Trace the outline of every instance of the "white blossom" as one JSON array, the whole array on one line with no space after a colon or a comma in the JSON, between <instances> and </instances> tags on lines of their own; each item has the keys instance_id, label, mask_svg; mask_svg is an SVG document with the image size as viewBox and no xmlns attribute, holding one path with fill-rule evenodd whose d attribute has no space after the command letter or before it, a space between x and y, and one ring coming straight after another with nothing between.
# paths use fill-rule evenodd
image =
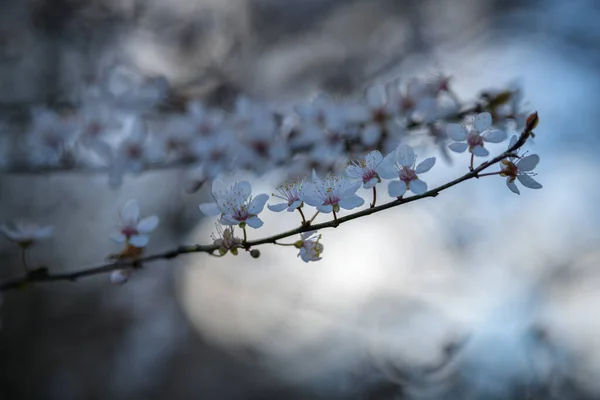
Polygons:
<instances>
[{"instance_id":1,"label":"white blossom","mask_svg":"<svg viewBox=\"0 0 600 400\"><path fill-rule=\"evenodd\" d=\"M52 236L54 232L54 227L47 225L40 225L36 223L25 221L18 221L11 225L13 226L5 225L0 225L0 232L8 239L24 247L28 246Z\"/></svg>"},{"instance_id":2,"label":"white blossom","mask_svg":"<svg viewBox=\"0 0 600 400\"><path fill-rule=\"evenodd\" d=\"M424 122L430 122L436 119L438 115L438 108L437 95L439 91L439 85L432 84L418 78L413 78L408 81L404 92L399 85L400 81L396 79L395 83L388 92L390 100L399 111L400 115L406 116L409 120Z\"/></svg>"},{"instance_id":3,"label":"white blossom","mask_svg":"<svg viewBox=\"0 0 600 400\"><path fill-rule=\"evenodd\" d=\"M455 141L447 147L456 152L461 153L468 149L474 156L484 157L489 155L489 151L484 146L484 142L495 143L499 143L506 139L506 134L504 131L491 129L492 119L491 113L485 112L479 114L475 117L470 132L464 125L458 124L448 124L447 128L447 132L450 138Z\"/></svg>"},{"instance_id":4,"label":"white blossom","mask_svg":"<svg viewBox=\"0 0 600 400\"><path fill-rule=\"evenodd\" d=\"M384 160L380 169L380 176L385 179L399 178L399 181L391 181L388 186L388 192L391 197L399 197L404 195L407 189L418 195L425 193L427 190L427 184L419 178L418 174L424 173L430 170L435 164L435 157L428 158L424 160L415 167L416 157L412 148L413 147L403 144L398 147L394 153L390 153Z\"/></svg>"},{"instance_id":5,"label":"white blossom","mask_svg":"<svg viewBox=\"0 0 600 400\"><path fill-rule=\"evenodd\" d=\"M539 162L540 158L537 154L530 155L517 158L515 157L510 157L507 159L501 161L501 171L500 175L507 177L506 182L507 187L515 194L521 194L515 182L515 178L524 186L531 189L539 189L543 186L532 178L535 174L533 171ZM508 148L510 149L518 140L517 136L512 136Z\"/></svg>"},{"instance_id":6,"label":"white blossom","mask_svg":"<svg viewBox=\"0 0 600 400\"><path fill-rule=\"evenodd\" d=\"M287 208L290 213L302 205L303 201L303 192L304 180L295 180L293 181L284 183L277 188L278 194L272 193L272 196L284 200L284 202L266 206L272 211L279 212Z\"/></svg>"},{"instance_id":7,"label":"white blossom","mask_svg":"<svg viewBox=\"0 0 600 400\"><path fill-rule=\"evenodd\" d=\"M354 193L361 187L361 182L353 182L347 178L339 177L329 174L322 181L313 170L313 181L305 186L304 197L304 202L309 205L317 208L317 210L323 213L337 212L341 208L349 210L363 205L365 200Z\"/></svg>"},{"instance_id":8,"label":"white blossom","mask_svg":"<svg viewBox=\"0 0 600 400\"><path fill-rule=\"evenodd\" d=\"M388 84L385 88L380 85L371 86L365 92L365 105L354 108L352 113L353 119L364 124L361 133L361 138L364 145L371 146L378 142L381 138L384 132L389 136L396 137L400 136L404 132L396 119L400 112L391 99L394 88L393 84Z\"/></svg>"},{"instance_id":9,"label":"white blossom","mask_svg":"<svg viewBox=\"0 0 600 400\"><path fill-rule=\"evenodd\" d=\"M297 241L295 245L299 250L298 256L305 262L316 261L321 260L321 254L324 250L324 246L318 241L321 239L321 235L317 235L316 231L309 231L301 234L301 240Z\"/></svg>"},{"instance_id":10,"label":"white blossom","mask_svg":"<svg viewBox=\"0 0 600 400\"><path fill-rule=\"evenodd\" d=\"M53 111L43 108L38 108L33 111L31 127L28 137L28 153L30 162L35 165L57 165L67 157L72 149L75 136L76 126L74 118L64 117Z\"/></svg>"},{"instance_id":11,"label":"white blossom","mask_svg":"<svg viewBox=\"0 0 600 400\"><path fill-rule=\"evenodd\" d=\"M150 216L140 220L140 210L137 200L129 200L120 211L119 216L119 224L118 231L110 236L116 243L127 243L134 247L141 248L145 247L149 240L148 234L155 230L159 223L159 218L156 216Z\"/></svg>"},{"instance_id":12,"label":"white blossom","mask_svg":"<svg viewBox=\"0 0 600 400\"><path fill-rule=\"evenodd\" d=\"M239 225L243 226L247 225L253 228L259 228L263 225L263 221L257 216L262 211L269 196L265 193L252 198L251 193L251 187L248 181L236 182L233 186L229 187L219 179L213 180L212 193L215 203L204 203L199 205L199 209L204 215L211 216L221 215L220 222L223 225Z\"/></svg>"},{"instance_id":13,"label":"white blossom","mask_svg":"<svg viewBox=\"0 0 600 400\"><path fill-rule=\"evenodd\" d=\"M379 151L375 150L365 156L364 160L354 161L346 168L345 172L348 177L352 179L359 179L362 183L364 189L372 189L377 183L381 182L379 171L382 165L383 157Z\"/></svg>"},{"instance_id":14,"label":"white blossom","mask_svg":"<svg viewBox=\"0 0 600 400\"><path fill-rule=\"evenodd\" d=\"M111 157L111 163L109 171L109 182L111 187L116 188L122 184L123 177L126 172L142 173L146 159L146 148L145 143L147 138L147 134L144 123L140 118L134 118L131 122L129 134L120 144L117 150Z\"/></svg>"},{"instance_id":15,"label":"white blossom","mask_svg":"<svg viewBox=\"0 0 600 400\"><path fill-rule=\"evenodd\" d=\"M121 285L125 283L130 279L133 274L133 269L129 268L125 269L119 269L111 271L110 276L110 282L116 285Z\"/></svg>"}]
</instances>

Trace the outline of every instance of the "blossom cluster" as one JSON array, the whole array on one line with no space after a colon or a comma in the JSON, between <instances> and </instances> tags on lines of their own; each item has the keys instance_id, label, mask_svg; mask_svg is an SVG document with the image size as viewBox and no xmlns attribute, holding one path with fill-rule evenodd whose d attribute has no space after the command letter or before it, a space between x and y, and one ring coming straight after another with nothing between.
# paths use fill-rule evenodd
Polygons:
<instances>
[{"instance_id":1,"label":"blossom cluster","mask_svg":"<svg viewBox=\"0 0 600 400\"><path fill-rule=\"evenodd\" d=\"M463 106L451 90L449 77L441 75L429 80L414 78L404 82L397 80L367 88L363 97L337 100L320 93L312 101L287 108L277 107L243 97L238 98L231 110L210 108L195 100L186 101L179 109L158 113L173 102L172 93L166 80L161 78L146 78L124 67L117 67L82 91L77 109L56 110L40 107L31 109L28 131L14 142L18 151L0 152L0 170L16 171L88 168L107 171L112 186L121 186L124 174L138 174L147 169L175 166L189 169L189 190L193 190L225 173L243 170L261 173L283 166L293 177L307 174L314 169L320 173L334 171L340 158L357 157L375 148L386 154L413 136L412 129L419 128L433 141L444 148L450 139L456 141L450 148L459 151L467 147L478 155L485 154L479 142L498 140L494 134L482 136L467 134L459 130L446 129L445 121L461 114ZM508 120L522 121L518 89L512 89L496 95L489 92L482 93L476 107L488 110L500 127ZM1 133L16 130L14 125L0 123L0 139L7 136ZM483 121L475 123L475 131L483 127Z\"/></svg>"},{"instance_id":2,"label":"blossom cluster","mask_svg":"<svg viewBox=\"0 0 600 400\"><path fill-rule=\"evenodd\" d=\"M537 112L525 119L519 107L517 90L482 94L477 111L463 111L449 84L449 78L441 76L431 81L412 79L403 85L398 80L368 88L363 98L338 101L320 94L312 102L299 105L290 110L278 110L244 97L239 98L231 112L206 107L196 101L187 101L184 111L153 119L152 110L164 103L169 87L163 79L145 80L124 71L118 71L106 81L89 88L82 97L82 106L77 113L62 113L43 108L33 110L30 131L26 136L27 166L47 167L88 164L106 168L112 185L120 185L124 174L141 172L150 166L183 165L192 167L190 187L199 188L204 181L212 181L212 202L199 204L199 210L205 217L218 216L212 245L204 248L214 256L237 255L243 249L256 259L261 255L248 237L248 228L259 229L265 224L260 216L266 206L272 212L299 212L301 227L294 231L300 238L290 244L274 240L259 242L295 247L304 263L321 260L324 248L320 235L311 225L318 214L333 214L332 226L337 226L339 212L363 207L376 208L378 186L385 185L388 196L399 203L405 196L423 197L438 194L421 177L436 165L436 157L417 159L411 128L424 130L443 152L447 149L457 153L469 152L471 177L497 175L506 178L506 185L513 193L520 194L516 181L531 190L543 187L532 177L540 156L521 153L521 148L537 123ZM159 223L157 215L141 218L138 201L132 199L120 209L117 229L110 237L124 248L111 259L138 259ZM275 193L253 195L250 183L242 180L228 185L218 177L239 170L253 171L259 174L283 166L292 179L278 186ZM0 233L22 247L25 271L30 274L25 255L30 246L51 236L54 228L26 222L17 222L12 226L0 225ZM475 168L475 158L489 157L492 144L504 142L510 124L513 128L522 130L521 137L513 136L505 153L493 161L500 161L498 171L480 174L491 162ZM113 283L125 283L134 272L134 267L114 270L110 276ZM15 161L5 152L0 154L0 168L13 168ZM372 191L369 205L359 193L360 188ZM308 208L313 208L313 216L307 219ZM0 130L11 130L9 125L0 125ZM347 160L343 169L340 160Z\"/></svg>"}]
</instances>

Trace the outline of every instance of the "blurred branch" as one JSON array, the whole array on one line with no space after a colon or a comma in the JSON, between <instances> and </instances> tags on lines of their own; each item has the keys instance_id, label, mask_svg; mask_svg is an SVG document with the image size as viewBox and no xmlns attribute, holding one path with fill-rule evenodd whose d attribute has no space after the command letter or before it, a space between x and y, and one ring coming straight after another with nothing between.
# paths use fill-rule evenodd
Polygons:
<instances>
[{"instance_id":1,"label":"blurred branch","mask_svg":"<svg viewBox=\"0 0 600 400\"><path fill-rule=\"evenodd\" d=\"M43 166L30 165L21 163L10 165L0 170L0 174L27 175L43 175L57 173L76 173L86 175L106 174L110 172L112 168L110 165L102 165L98 166L82 164L79 164L70 159L69 162L57 165ZM147 163L141 172L168 170L195 166L200 165L200 160L183 158L166 163ZM478 113L486 110L486 106L477 102L475 105L465 108L450 115L445 116L443 119L449 122L455 122L460 121L469 114ZM411 120L407 122L406 129L411 130L416 130L433 126L436 122L423 122ZM311 149L302 148L295 151L307 152ZM348 149L356 143L346 142ZM379 143L374 147L383 148L383 143ZM0 102L0 114L3 110L3 104Z\"/></svg>"},{"instance_id":2,"label":"blurred branch","mask_svg":"<svg viewBox=\"0 0 600 400\"><path fill-rule=\"evenodd\" d=\"M530 118L517 142L506 151L490 160L483 163L466 174L452 181L421 194L405 198L401 197L388 203L356 212L327 222L316 224L306 223L297 228L275 235L261 239L246 241L242 242L242 247L248 251L253 247L266 244L275 244L277 240L286 238L306 232L329 228L335 228L347 222L421 199L438 196L443 191L473 178L479 178L481 172L494 165L506 158L515 156L514 152L525 144L537 122L537 114L532 114L535 118ZM0 292L25 286L29 283L38 282L69 281L75 281L79 278L107 273L116 270L130 268L141 268L143 264L163 259L168 260L173 259L181 255L204 252L212 255L220 249L218 245L199 245L181 246L165 252L142 257L124 259L67 273L51 274L46 267L32 270L22 277L0 283Z\"/></svg>"}]
</instances>

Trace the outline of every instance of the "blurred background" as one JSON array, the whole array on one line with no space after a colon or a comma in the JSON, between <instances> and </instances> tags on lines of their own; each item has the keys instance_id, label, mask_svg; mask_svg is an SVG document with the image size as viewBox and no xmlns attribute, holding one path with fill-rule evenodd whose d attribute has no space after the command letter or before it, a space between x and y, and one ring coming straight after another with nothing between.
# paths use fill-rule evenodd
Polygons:
<instances>
[{"instance_id":1,"label":"blurred background","mask_svg":"<svg viewBox=\"0 0 600 400\"><path fill-rule=\"evenodd\" d=\"M0 399L591 399L600 398L600 324L595 306L600 301L598 182L600 64L599 29L600 3L594 1L284 0L0 0L0 111L21 105L67 101L77 93L98 65L123 62L149 75L165 75L181 96L199 96L209 104L227 107L241 93L275 105L303 100L320 90L346 97L394 77L424 76L440 70L452 76L452 85L462 99L472 98L482 89L519 83L532 110L538 110L540 123L530 151L542 155L537 178L545 189L513 195L497 177L467 182L440 195L349 223L340 229L323 231L324 260L305 265L290 248L263 247L259 261L245 255L214 260L200 254L148 266L124 286L112 286L105 275L70 283L51 283L5 293L0 311ZM144 215L158 214L162 222L147 250L155 253L183 243L208 243L214 220L201 218L196 204L210 200L209 187L193 195L185 193L181 171L158 171L127 179L119 190L110 190L104 176L69 173L44 175L0 175L0 223L23 217L56 226L56 237L32 249L30 261L59 272L95 264L119 249L109 238L121 207L129 198L138 198ZM466 172L467 155L455 155L451 166L441 162L427 176L429 185L438 185ZM20 275L19 250L6 240L0 241L0 279ZM293 216L264 212L265 227L253 234L261 237L297 225ZM255 193L271 192L270 179L251 178Z\"/></svg>"}]
</instances>

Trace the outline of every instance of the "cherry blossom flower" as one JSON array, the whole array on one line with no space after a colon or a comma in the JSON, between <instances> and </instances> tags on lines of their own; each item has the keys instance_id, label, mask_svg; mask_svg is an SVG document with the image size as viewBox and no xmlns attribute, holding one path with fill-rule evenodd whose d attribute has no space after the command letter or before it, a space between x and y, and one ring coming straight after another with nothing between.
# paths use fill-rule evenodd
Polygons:
<instances>
[{"instance_id":1,"label":"cherry blossom flower","mask_svg":"<svg viewBox=\"0 0 600 400\"><path fill-rule=\"evenodd\" d=\"M223 129L216 135L200 138L196 138L193 143L194 152L201 161L205 177L211 180L216 178L221 172L230 170L233 166L236 153L236 146L232 146L232 143L237 143L238 140L234 132L230 129Z\"/></svg>"},{"instance_id":2,"label":"cherry blossom flower","mask_svg":"<svg viewBox=\"0 0 600 400\"><path fill-rule=\"evenodd\" d=\"M293 181L284 183L277 188L278 194L272 193L273 196L283 200L285 202L267 206L270 211L279 212L287 208L288 212L292 212L302 205L303 199L303 192L304 180L295 180Z\"/></svg>"},{"instance_id":3,"label":"cherry blossom flower","mask_svg":"<svg viewBox=\"0 0 600 400\"><path fill-rule=\"evenodd\" d=\"M212 216L221 215L219 222L223 225L239 225L244 228L246 224L251 227L256 229L262 227L263 221L257 216L263 209L265 204L269 197L267 194L261 194L253 198L251 195L251 187L248 181L237 182L231 187L226 186L220 179L213 180L212 193L215 203L204 203L199 205L200 211L207 216Z\"/></svg>"},{"instance_id":4,"label":"cherry blossom flower","mask_svg":"<svg viewBox=\"0 0 600 400\"><path fill-rule=\"evenodd\" d=\"M321 254L324 250L324 246L318 241L321 239L321 234L317 235L316 231L309 231L301 234L301 240L299 240L293 245L300 250L298 256L305 262L316 261L321 260Z\"/></svg>"},{"instance_id":5,"label":"cherry blossom flower","mask_svg":"<svg viewBox=\"0 0 600 400\"><path fill-rule=\"evenodd\" d=\"M242 247L242 239L235 237L234 230L234 226L227 226L224 230L222 225L218 223L215 224L218 237L212 233L213 244L219 247L219 255L225 255L229 251L234 255L238 255L238 248Z\"/></svg>"},{"instance_id":6,"label":"cherry blossom flower","mask_svg":"<svg viewBox=\"0 0 600 400\"><path fill-rule=\"evenodd\" d=\"M76 125L74 119L61 116L55 112L44 108L36 108L33 112L32 117L31 130L28 137L28 153L31 163L35 165L57 165L67 157L72 147L76 130Z\"/></svg>"},{"instance_id":7,"label":"cherry blossom flower","mask_svg":"<svg viewBox=\"0 0 600 400\"><path fill-rule=\"evenodd\" d=\"M413 120L424 122L432 122L438 115L437 95L439 91L439 85L432 84L418 78L413 78L408 81L404 93L400 87L400 82L398 79L394 81L394 84L388 92L391 101L399 112L399 114L407 117Z\"/></svg>"},{"instance_id":8,"label":"cherry blossom flower","mask_svg":"<svg viewBox=\"0 0 600 400\"><path fill-rule=\"evenodd\" d=\"M347 122L347 116L344 111L339 105L335 104L329 96L320 92L315 96L310 104L299 104L294 109L301 121L296 131L290 139L290 143L292 147L299 147L312 145L321 141L326 130L339 131Z\"/></svg>"},{"instance_id":9,"label":"cherry blossom flower","mask_svg":"<svg viewBox=\"0 0 600 400\"><path fill-rule=\"evenodd\" d=\"M507 187L515 194L521 194L515 182L516 178L524 186L531 189L539 189L543 186L532 178L535 174L533 170L537 165L540 159L538 155L533 154L519 158L511 157L501 161L501 171L500 175L507 177L506 182ZM518 140L517 136L512 136L508 148L511 148Z\"/></svg>"},{"instance_id":10,"label":"cherry blossom flower","mask_svg":"<svg viewBox=\"0 0 600 400\"><path fill-rule=\"evenodd\" d=\"M146 160L146 148L145 144L147 137L146 129L143 121L139 118L136 118L131 121L130 134L120 144L116 152L111 157L111 164L109 170L109 183L111 187L118 188L122 183L125 172L141 173L144 167Z\"/></svg>"},{"instance_id":11,"label":"cherry blossom flower","mask_svg":"<svg viewBox=\"0 0 600 400\"><path fill-rule=\"evenodd\" d=\"M241 96L236 102L235 109L232 119L231 124L238 137L236 141L239 145L236 160L236 165L262 173L269 170L274 163L288 159L288 147L279 131L279 122L275 114L265 106Z\"/></svg>"},{"instance_id":12,"label":"cherry blossom flower","mask_svg":"<svg viewBox=\"0 0 600 400\"><path fill-rule=\"evenodd\" d=\"M155 230L159 223L159 218L156 216L150 216L143 219L139 220L140 212L139 205L137 200L129 200L120 211L119 215L120 219L119 227L117 232L111 235L111 238L118 243L126 243L134 247L141 248L145 247L149 240L148 234Z\"/></svg>"},{"instance_id":13,"label":"cherry blossom flower","mask_svg":"<svg viewBox=\"0 0 600 400\"><path fill-rule=\"evenodd\" d=\"M364 189L371 189L378 183L382 181L378 172L382 165L383 157L379 151L375 150L365 156L364 160L354 161L349 165L347 167L345 171L346 175L352 179L361 179Z\"/></svg>"},{"instance_id":14,"label":"cherry blossom flower","mask_svg":"<svg viewBox=\"0 0 600 400\"><path fill-rule=\"evenodd\" d=\"M385 179L399 178L399 181L393 181L388 184L388 192L391 197L399 197L404 195L407 189L418 195L425 193L427 190L427 184L418 177L418 174L424 173L430 170L435 164L435 157L428 158L424 160L415 167L416 157L412 148L408 145L402 144L397 148L395 153L390 153L384 160L380 169L380 176Z\"/></svg>"},{"instance_id":15,"label":"cherry blossom flower","mask_svg":"<svg viewBox=\"0 0 600 400\"><path fill-rule=\"evenodd\" d=\"M110 276L110 282L116 285L120 285L124 284L130 279L133 274L133 269L129 268L125 269L119 269L111 271Z\"/></svg>"},{"instance_id":16,"label":"cherry blossom flower","mask_svg":"<svg viewBox=\"0 0 600 400\"><path fill-rule=\"evenodd\" d=\"M194 161L197 157L191 144L194 138L194 128L190 119L186 116L171 116L164 121L160 126L160 133L153 135L151 143L148 149L148 157L152 162L174 161L179 160Z\"/></svg>"},{"instance_id":17,"label":"cherry blossom flower","mask_svg":"<svg viewBox=\"0 0 600 400\"><path fill-rule=\"evenodd\" d=\"M506 139L506 134L504 131L491 129L492 119L491 113L485 112L479 114L475 117L470 132L464 125L458 124L448 124L447 128L447 132L450 138L455 141L447 147L456 152L461 153L468 149L474 156L484 157L489 155L489 151L484 146L484 142L495 143L499 143Z\"/></svg>"},{"instance_id":18,"label":"cherry blossom flower","mask_svg":"<svg viewBox=\"0 0 600 400\"><path fill-rule=\"evenodd\" d=\"M85 147L95 152L105 160L110 160L112 152L112 148L106 139L107 134L116 133L121 126L121 122L115 117L115 109L108 107L103 104L97 104L97 102L92 102L83 106L78 116L79 142Z\"/></svg>"},{"instance_id":19,"label":"cherry blossom flower","mask_svg":"<svg viewBox=\"0 0 600 400\"><path fill-rule=\"evenodd\" d=\"M328 174L322 181L313 170L313 182L305 186L304 197L304 202L311 206L316 207L318 211L325 213L338 212L341 208L349 210L363 205L365 200L354 193L361 187L361 182L353 182L348 179Z\"/></svg>"},{"instance_id":20,"label":"cherry blossom flower","mask_svg":"<svg viewBox=\"0 0 600 400\"><path fill-rule=\"evenodd\" d=\"M54 232L54 228L51 226L45 225L40 225L32 222L22 221L17 221L12 226L4 225L0 225L0 232L8 239L18 244L23 247L27 247L40 241L48 238L52 236Z\"/></svg>"},{"instance_id":21,"label":"cherry blossom flower","mask_svg":"<svg viewBox=\"0 0 600 400\"><path fill-rule=\"evenodd\" d=\"M220 129L224 121L224 114L220 110L208 109L201 103L197 101L193 101L187 104L187 113L195 130L195 134L200 137L206 137L219 134Z\"/></svg>"},{"instance_id":22,"label":"cherry blossom flower","mask_svg":"<svg viewBox=\"0 0 600 400\"><path fill-rule=\"evenodd\" d=\"M123 109L135 111L143 111L155 106L163 100L166 96L169 88L169 84L166 78L162 76L148 77L129 67L122 65L117 65L111 69L108 73L102 89L106 98Z\"/></svg>"},{"instance_id":23,"label":"cherry blossom flower","mask_svg":"<svg viewBox=\"0 0 600 400\"><path fill-rule=\"evenodd\" d=\"M364 145L371 146L380 140L384 132L390 136L397 137L403 133L403 130L396 119L398 116L398 109L394 107L390 97L386 92L393 90L393 84L388 84L385 88L381 85L371 86L365 92L365 99L366 103L364 106L355 108L352 114L355 121L358 117L358 120L365 125L361 131L361 138Z\"/></svg>"}]
</instances>

